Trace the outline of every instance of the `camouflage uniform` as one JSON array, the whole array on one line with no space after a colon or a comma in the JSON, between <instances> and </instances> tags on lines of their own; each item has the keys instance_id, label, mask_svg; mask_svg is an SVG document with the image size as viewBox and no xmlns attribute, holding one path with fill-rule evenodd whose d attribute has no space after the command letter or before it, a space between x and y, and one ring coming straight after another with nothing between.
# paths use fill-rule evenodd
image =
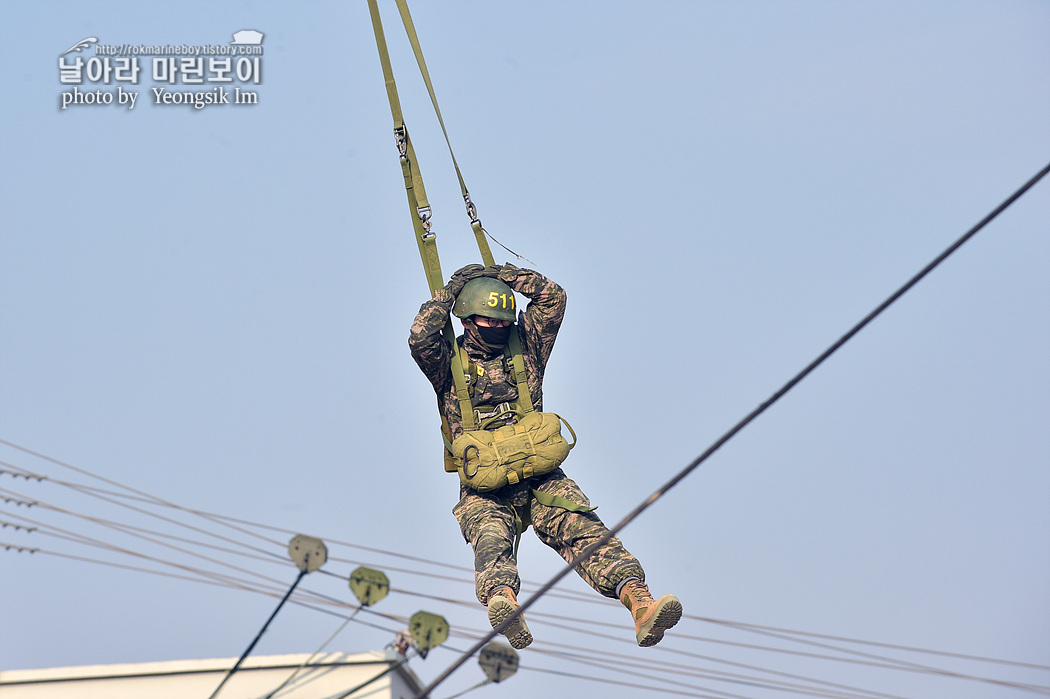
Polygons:
<instances>
[{"instance_id":1,"label":"camouflage uniform","mask_svg":"<svg viewBox=\"0 0 1050 699\"><path fill-rule=\"evenodd\" d=\"M563 497L572 502L586 506L590 503L580 488L559 469L485 494L461 485L460 501L453 510L465 539L472 545L475 555L476 593L484 605L492 588L507 584L517 593L521 585L516 566L514 547L519 525L531 523L541 540L569 562L609 530L593 512L574 512L541 504L533 494L534 490ZM530 301L512 330L519 333L530 393L536 410L542 412L542 382L544 371L564 315L566 296L563 288L536 272L505 265L498 278ZM436 391L440 407L450 427L453 440L463 433L462 419L451 372L452 348L441 334L456 299L447 289L439 289L431 300L424 303L414 321L409 341L412 356ZM517 400L517 388L501 349L489 350L468 334L457 340L478 369L473 388L473 405L494 405ZM604 597L616 598L617 584L629 578L644 580L643 567L615 537L576 569L580 576ZM514 414L508 414L507 423L515 421Z\"/></svg>"}]
</instances>

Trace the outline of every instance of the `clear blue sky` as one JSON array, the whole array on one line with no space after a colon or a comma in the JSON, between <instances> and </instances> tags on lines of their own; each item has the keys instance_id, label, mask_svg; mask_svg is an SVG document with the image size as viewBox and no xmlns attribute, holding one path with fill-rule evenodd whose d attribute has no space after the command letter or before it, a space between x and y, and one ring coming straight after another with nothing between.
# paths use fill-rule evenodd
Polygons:
<instances>
[{"instance_id":1,"label":"clear blue sky","mask_svg":"<svg viewBox=\"0 0 1050 699\"><path fill-rule=\"evenodd\" d=\"M367 6L362 1L299 3L6 3L0 11L0 111L0 438L188 508L466 568L473 559L451 515L458 484L442 471L434 396L407 353L408 327L427 291L411 228ZM783 2L415 2L412 9L457 157L487 229L568 290L570 307L545 380L545 404L570 420L580 439L566 466L610 523L621 518L1050 160L1050 5L1043 2ZM906 698L1025 696L1001 685L757 651L702 639L829 653L704 622L703 617L1050 666L1050 181L1042 182L772 409L623 532L624 543L642 560L655 593L675 592L690 616L657 650L635 649L625 610L552 597L539 601L519 676L471 696L590 693L604 698L663 695L599 682L671 678L687 696L790 697L769 688L672 673L663 662L757 678L770 669ZM36 555L0 549L0 670L239 655L276 605L276 597L60 557L56 553L179 572L55 536L59 529L214 572L222 567L47 508L0 501L0 521L39 529L0 528L0 543L41 549ZM241 28L265 33L258 105L192 107L154 104L146 58L136 106L60 106L59 55L86 36L105 44L226 45ZM450 161L392 2L381 5L404 109L430 195L445 274L477 258ZM465 572L334 544L328 571L346 577L356 560L386 569L396 590L375 609L401 618L423 608L446 616L455 631L487 628ZM208 537L61 486L0 475L0 489L67 510L204 542ZM336 626L338 617L290 606L276 620L255 654L312 652ZM1050 686L1050 672L904 652L898 657L969 675ZM332 647L353 652L383 647L402 624L375 617L346 629ZM2 444L0 461L50 478L118 490ZM528 534L519 559L526 580L541 583L561 568L559 558ZM291 584L294 568L208 548L206 555L273 578L272 589ZM285 532L265 532L275 545L166 509L165 514L282 555ZM303 587L351 602L345 581L315 573ZM434 694L441 699L482 679L472 661ZM456 657L443 649L411 667L431 680ZM575 651L614 656L621 672L565 659ZM558 590L589 594L573 575Z\"/></svg>"}]
</instances>

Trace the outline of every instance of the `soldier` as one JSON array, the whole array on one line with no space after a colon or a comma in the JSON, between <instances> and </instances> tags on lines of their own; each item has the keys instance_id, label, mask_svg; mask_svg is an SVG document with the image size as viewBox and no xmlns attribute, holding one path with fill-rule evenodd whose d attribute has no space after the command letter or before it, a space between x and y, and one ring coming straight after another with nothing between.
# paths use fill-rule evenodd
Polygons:
<instances>
[{"instance_id":1,"label":"soldier","mask_svg":"<svg viewBox=\"0 0 1050 699\"><path fill-rule=\"evenodd\" d=\"M451 312L462 321L464 332L457 340L465 360L469 359L469 399L485 429L494 430L518 420L518 389L507 348L512 332L518 336L534 410L542 412L542 379L564 312L567 298L563 288L536 272L510 265L484 267L476 264L463 267L422 306L412 325L409 343L412 356L435 389L450 442L465 432L453 374L453 349L442 333ZM485 493L461 484L459 503L453 509L464 537L475 553L476 596L487 609L490 622L495 629L519 608L516 597L520 584L515 558L517 537L531 523L540 539L570 562L608 531L579 487L559 467L544 475L532 476ZM645 574L638 560L614 536L576 569L577 573L602 596L619 599L633 615L638 646L654 646L681 617L682 605L672 594L654 600L645 583ZM521 616L504 631L513 648L526 648L534 639ZM514 291L531 300L526 309L518 314Z\"/></svg>"}]
</instances>

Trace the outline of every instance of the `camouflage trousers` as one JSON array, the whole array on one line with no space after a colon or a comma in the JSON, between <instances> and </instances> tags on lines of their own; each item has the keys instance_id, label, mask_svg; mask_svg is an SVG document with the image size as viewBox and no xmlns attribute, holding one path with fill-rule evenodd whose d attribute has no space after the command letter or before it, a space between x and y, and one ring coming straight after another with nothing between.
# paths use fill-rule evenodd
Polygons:
<instances>
[{"instance_id":1,"label":"camouflage trousers","mask_svg":"<svg viewBox=\"0 0 1050 699\"><path fill-rule=\"evenodd\" d=\"M464 537L474 550L476 591L479 602L486 604L491 589L504 585L509 586L518 594L520 585L514 550L520 524L530 522L540 540L570 562L609 530L594 512L574 512L541 504L533 494L533 490L562 497L574 503L589 507L589 501L579 487L559 468L547 475L533 478L486 494L461 486L461 499L453 510ZM615 599L617 583L632 577L644 580L644 572L638 560L626 550L618 538L613 537L575 569L584 581L604 596Z\"/></svg>"}]
</instances>

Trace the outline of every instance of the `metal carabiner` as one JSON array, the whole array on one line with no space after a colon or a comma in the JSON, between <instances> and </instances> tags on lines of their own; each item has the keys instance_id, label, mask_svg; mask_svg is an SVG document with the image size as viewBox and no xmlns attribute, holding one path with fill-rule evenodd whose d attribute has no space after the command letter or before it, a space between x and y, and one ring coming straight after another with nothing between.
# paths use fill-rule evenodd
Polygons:
<instances>
[{"instance_id":1,"label":"metal carabiner","mask_svg":"<svg viewBox=\"0 0 1050 699\"><path fill-rule=\"evenodd\" d=\"M431 218L432 214L430 206L422 206L417 208L417 214L424 230L423 238L428 238L434 236L431 232Z\"/></svg>"},{"instance_id":2,"label":"metal carabiner","mask_svg":"<svg viewBox=\"0 0 1050 699\"><path fill-rule=\"evenodd\" d=\"M407 149L408 145L407 138L407 129L403 126L394 129L395 140L399 153L399 157L403 160L407 159Z\"/></svg>"},{"instance_id":3,"label":"metal carabiner","mask_svg":"<svg viewBox=\"0 0 1050 699\"><path fill-rule=\"evenodd\" d=\"M480 220L477 215L476 207L472 201L469 192L463 196L468 216L470 220L471 224L480 224Z\"/></svg>"},{"instance_id":4,"label":"metal carabiner","mask_svg":"<svg viewBox=\"0 0 1050 699\"><path fill-rule=\"evenodd\" d=\"M462 468L463 470L463 474L469 479L477 475L480 465L480 452L477 446L469 443L464 449L462 458L463 464ZM472 474L467 472L467 455L470 449L474 449L478 453L479 463Z\"/></svg>"}]
</instances>

